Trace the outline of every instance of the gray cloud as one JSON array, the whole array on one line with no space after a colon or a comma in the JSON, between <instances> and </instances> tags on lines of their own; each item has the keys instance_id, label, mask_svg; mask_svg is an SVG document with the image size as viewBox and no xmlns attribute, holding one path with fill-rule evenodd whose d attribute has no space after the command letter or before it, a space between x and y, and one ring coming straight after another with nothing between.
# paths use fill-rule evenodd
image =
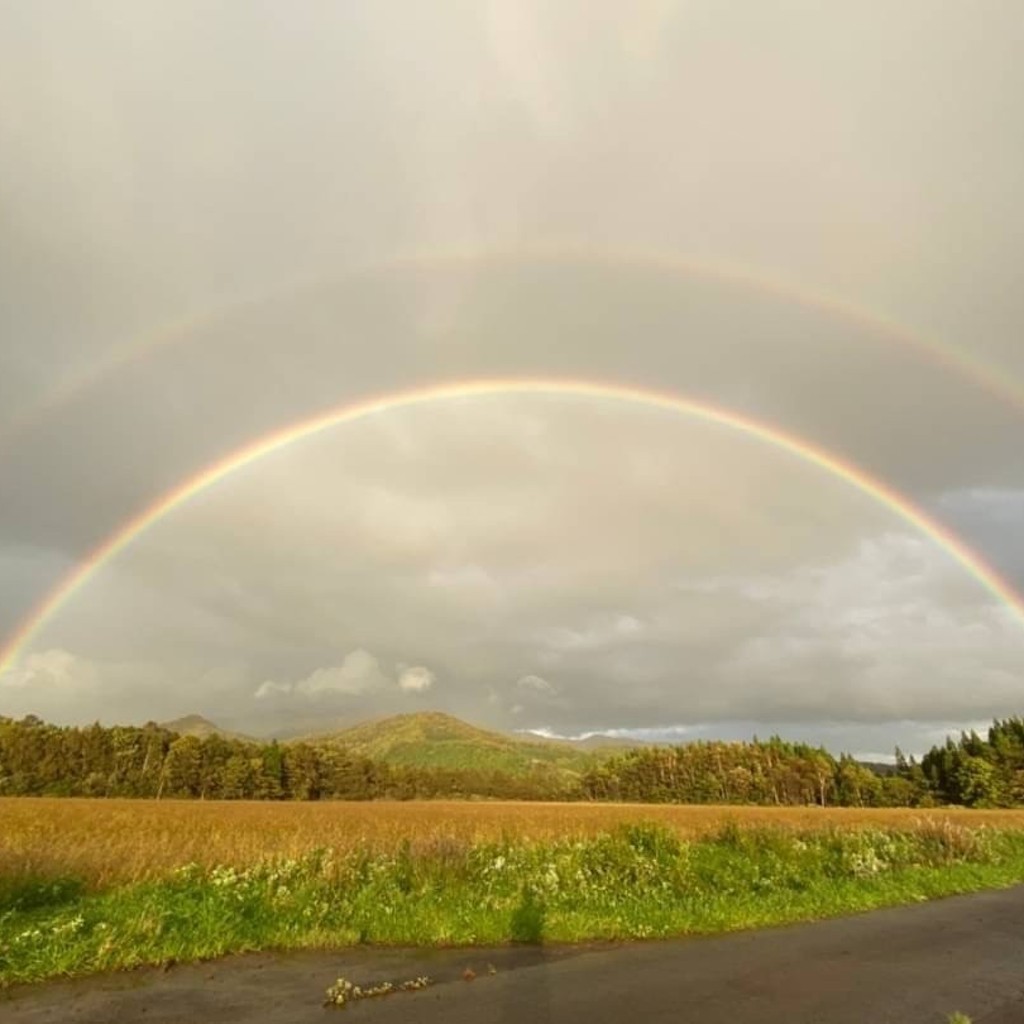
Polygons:
<instances>
[{"instance_id":1,"label":"gray cloud","mask_svg":"<svg viewBox=\"0 0 1024 1024\"><path fill-rule=\"evenodd\" d=\"M1015 45L1016 8L991 0L964 9L911 0L893 9L700 4L460 3L439 13L386 2L363 9L311 3L282 20L260 8L179 4L172 12L107 0L60 13L39 4L0 13L0 198L5 210L0 329L0 633L9 632L72 565L148 503L254 437L358 398L438 381L513 376L592 379L660 388L767 422L856 464L957 531L1022 589L1024 354L1020 340L1024 152L1010 125L1024 80ZM1019 708L1023 631L962 569L864 493L761 442L693 419L611 402L518 396L391 411L305 441L234 474L149 530L72 598L0 683L0 707L71 720L165 717L196 709L262 731L432 705L498 725L576 732L597 728L734 729L773 721L878 748L895 723L973 721ZM918 347L878 321L902 321Z\"/></svg>"},{"instance_id":2,"label":"gray cloud","mask_svg":"<svg viewBox=\"0 0 1024 1024\"><path fill-rule=\"evenodd\" d=\"M410 697L495 724L569 731L727 725L733 719L790 723L839 718L859 727L890 720L946 721L1012 711L1024 665L1021 625L945 551L842 481L739 437L635 407L610 411L605 403L516 396L397 411L321 438L228 479L140 539L52 624L43 639L98 666L130 656L180 684L181 703L200 698L191 685L209 666L243 656L250 668L236 683L235 725L263 732L303 718L309 700L324 704L343 721L406 708ZM62 711L109 700L91 692Z\"/></svg>"}]
</instances>

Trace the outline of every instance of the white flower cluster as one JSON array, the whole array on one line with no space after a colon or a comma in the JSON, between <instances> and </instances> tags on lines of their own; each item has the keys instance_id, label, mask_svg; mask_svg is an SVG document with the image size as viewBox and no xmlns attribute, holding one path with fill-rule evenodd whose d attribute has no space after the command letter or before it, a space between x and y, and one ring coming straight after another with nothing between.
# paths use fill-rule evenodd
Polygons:
<instances>
[{"instance_id":1,"label":"white flower cluster","mask_svg":"<svg viewBox=\"0 0 1024 1024\"><path fill-rule=\"evenodd\" d=\"M853 852L847 860L847 868L854 876L860 878L873 876L885 869L886 865L876 852L870 848L863 851Z\"/></svg>"},{"instance_id":2,"label":"white flower cluster","mask_svg":"<svg viewBox=\"0 0 1024 1024\"><path fill-rule=\"evenodd\" d=\"M12 942L14 944L25 944L55 937L67 938L80 932L84 926L84 917L80 914L66 921L55 921L48 926L38 927L26 930L14 936Z\"/></svg>"},{"instance_id":3,"label":"white flower cluster","mask_svg":"<svg viewBox=\"0 0 1024 1024\"><path fill-rule=\"evenodd\" d=\"M206 869L194 863L182 866L173 873L177 879L188 884L208 883L214 888L230 894L237 899L242 900L251 895L259 894L279 903L291 898L296 883L308 880L320 880L326 872L333 870L334 863L328 851L315 851L307 856L299 859L275 860L258 863L242 870L232 865L219 865Z\"/></svg>"},{"instance_id":4,"label":"white flower cluster","mask_svg":"<svg viewBox=\"0 0 1024 1024\"><path fill-rule=\"evenodd\" d=\"M234 887L243 882L248 881L246 872L239 873L234 867L228 866L219 866L213 868L209 876L209 881L214 887L221 888Z\"/></svg>"},{"instance_id":5,"label":"white flower cluster","mask_svg":"<svg viewBox=\"0 0 1024 1024\"><path fill-rule=\"evenodd\" d=\"M844 870L858 878L871 877L914 859L907 838L874 829L867 829L851 833L844 837L842 863Z\"/></svg>"},{"instance_id":6,"label":"white flower cluster","mask_svg":"<svg viewBox=\"0 0 1024 1024\"><path fill-rule=\"evenodd\" d=\"M472 854L470 867L482 892L483 904L489 909L504 909L518 905L523 885L551 906L566 903L577 904L581 899L611 907L628 904L640 894L669 893L677 886L679 877L688 869L689 849L683 846L674 860L671 871L667 871L664 857L658 858L609 836L586 839L568 839L535 846L525 844L482 849Z\"/></svg>"}]
</instances>

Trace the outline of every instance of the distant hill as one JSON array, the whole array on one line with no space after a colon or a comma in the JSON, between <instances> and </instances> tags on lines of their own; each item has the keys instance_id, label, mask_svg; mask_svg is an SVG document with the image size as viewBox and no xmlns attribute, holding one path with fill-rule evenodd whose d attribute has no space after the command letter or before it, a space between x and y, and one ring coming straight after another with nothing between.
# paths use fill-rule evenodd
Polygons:
<instances>
[{"instance_id":1,"label":"distant hill","mask_svg":"<svg viewBox=\"0 0 1024 1024\"><path fill-rule=\"evenodd\" d=\"M238 740L244 742L258 743L264 742L247 735L222 729L214 723L198 714L189 714L177 719L158 723L160 727L183 736L190 736L202 739L212 736L217 736L227 739Z\"/></svg>"},{"instance_id":2,"label":"distant hill","mask_svg":"<svg viewBox=\"0 0 1024 1024\"><path fill-rule=\"evenodd\" d=\"M621 753L626 750L642 747L656 745L648 741L635 739L628 739L600 734L588 737L584 739L568 741L575 747L582 750L605 754Z\"/></svg>"},{"instance_id":3,"label":"distant hill","mask_svg":"<svg viewBox=\"0 0 1024 1024\"><path fill-rule=\"evenodd\" d=\"M508 734L476 726L443 712L417 712L371 720L331 732L280 739L284 743L304 742L341 747L354 754L402 766L520 773L543 768L568 776L576 776L603 760L633 749L659 745L652 742L598 734L579 740L543 736L527 732ZM160 723L161 727L178 734L202 739L212 735L256 744L269 741L222 729L201 715L191 714L174 720ZM864 761L863 765L881 776L895 773L895 765Z\"/></svg>"},{"instance_id":4,"label":"distant hill","mask_svg":"<svg viewBox=\"0 0 1024 1024\"><path fill-rule=\"evenodd\" d=\"M557 744L580 751L606 756L623 752L627 750L660 745L651 741L639 739L631 739L603 734L594 734L581 739L575 739L560 737L549 737L525 731L516 734L531 741Z\"/></svg>"},{"instance_id":5,"label":"distant hill","mask_svg":"<svg viewBox=\"0 0 1024 1024\"><path fill-rule=\"evenodd\" d=\"M398 715L366 722L336 732L305 737L307 742L340 746L353 753L397 765L521 773L541 767L564 773L578 774L593 764L593 755L568 743L537 738L525 739L473 726L455 717L439 712L423 712Z\"/></svg>"}]
</instances>

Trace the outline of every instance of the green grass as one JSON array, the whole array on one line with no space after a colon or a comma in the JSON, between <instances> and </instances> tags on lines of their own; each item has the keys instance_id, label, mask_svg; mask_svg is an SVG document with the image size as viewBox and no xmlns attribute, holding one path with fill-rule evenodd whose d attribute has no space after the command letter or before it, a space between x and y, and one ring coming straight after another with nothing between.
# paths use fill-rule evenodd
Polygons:
<instances>
[{"instance_id":1,"label":"green grass","mask_svg":"<svg viewBox=\"0 0 1024 1024\"><path fill-rule=\"evenodd\" d=\"M905 831L820 831L801 833L726 827L716 835L686 843L658 825L631 825L598 837L529 844L512 842L472 846L443 839L416 855L408 848L340 853L326 849L296 861L267 861L244 869L186 867L159 881L88 893L72 879L35 880L0 889L0 986L145 964L195 960L245 950L337 947L359 943L464 945L664 937L784 924L1024 882L1024 832L961 828L947 823Z\"/></svg>"}]
</instances>

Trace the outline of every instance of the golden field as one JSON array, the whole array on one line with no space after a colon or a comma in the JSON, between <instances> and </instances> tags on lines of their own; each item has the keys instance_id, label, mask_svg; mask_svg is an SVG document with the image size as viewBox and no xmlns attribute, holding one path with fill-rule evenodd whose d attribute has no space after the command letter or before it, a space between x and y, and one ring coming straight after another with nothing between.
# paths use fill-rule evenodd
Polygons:
<instances>
[{"instance_id":1,"label":"golden field","mask_svg":"<svg viewBox=\"0 0 1024 1024\"><path fill-rule=\"evenodd\" d=\"M657 821L686 837L713 831L729 820L743 826L773 826L796 829L823 827L913 828L924 820L950 820L961 825L1024 828L1024 810L1010 811L822 808L468 802L464 801L279 803L23 798L0 798L0 877L73 875L96 887L159 877L186 863L247 865L270 856L295 857L319 847L393 847L406 838L415 846L432 847L440 841L535 840L590 835L626 822Z\"/></svg>"}]
</instances>

